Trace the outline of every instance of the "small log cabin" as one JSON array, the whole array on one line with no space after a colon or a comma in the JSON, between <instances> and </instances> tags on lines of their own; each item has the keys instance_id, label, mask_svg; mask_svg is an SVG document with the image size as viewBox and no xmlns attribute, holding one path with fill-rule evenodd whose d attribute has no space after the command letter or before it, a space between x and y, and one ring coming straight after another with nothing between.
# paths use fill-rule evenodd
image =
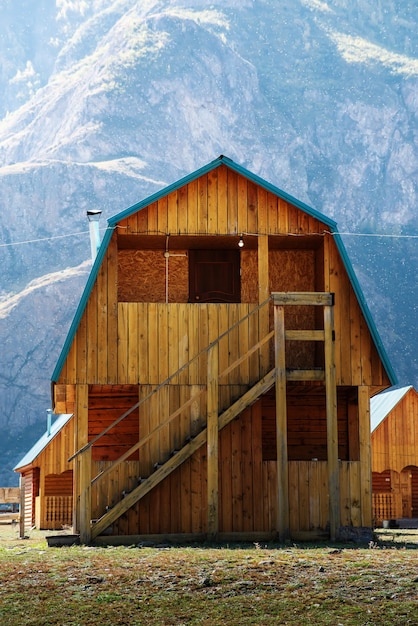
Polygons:
<instances>
[{"instance_id":1,"label":"small log cabin","mask_svg":"<svg viewBox=\"0 0 418 626\"><path fill-rule=\"evenodd\" d=\"M74 452L74 422L72 414L57 415L54 421L49 417L46 431L15 467L14 471L20 473L21 528L23 537L25 529L35 527L39 529L60 529L66 525L72 526L73 518L73 474L72 463L68 460Z\"/></svg>"},{"instance_id":2,"label":"small log cabin","mask_svg":"<svg viewBox=\"0 0 418 626\"><path fill-rule=\"evenodd\" d=\"M52 378L54 411L74 414L74 455L70 456L74 475L74 528L83 543L126 542L142 537L178 540L340 537L372 528L370 433L370 396L394 384L395 378L334 222L224 156L111 218Z\"/></svg>"},{"instance_id":3,"label":"small log cabin","mask_svg":"<svg viewBox=\"0 0 418 626\"><path fill-rule=\"evenodd\" d=\"M371 399L371 429L373 512L376 525L381 525L382 521L403 518L418 518L418 392L411 386L387 390Z\"/></svg>"}]
</instances>

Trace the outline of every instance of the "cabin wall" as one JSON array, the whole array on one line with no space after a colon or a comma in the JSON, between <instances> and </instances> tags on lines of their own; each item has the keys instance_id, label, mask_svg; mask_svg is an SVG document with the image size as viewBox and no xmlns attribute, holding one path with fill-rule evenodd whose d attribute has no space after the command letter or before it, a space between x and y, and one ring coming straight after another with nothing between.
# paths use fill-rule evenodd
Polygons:
<instances>
[{"instance_id":1,"label":"cabin wall","mask_svg":"<svg viewBox=\"0 0 418 626\"><path fill-rule=\"evenodd\" d=\"M371 435L372 455L372 471L382 473L385 470L393 470L399 473L407 466L418 466L418 393L412 388L374 431Z\"/></svg>"}]
</instances>

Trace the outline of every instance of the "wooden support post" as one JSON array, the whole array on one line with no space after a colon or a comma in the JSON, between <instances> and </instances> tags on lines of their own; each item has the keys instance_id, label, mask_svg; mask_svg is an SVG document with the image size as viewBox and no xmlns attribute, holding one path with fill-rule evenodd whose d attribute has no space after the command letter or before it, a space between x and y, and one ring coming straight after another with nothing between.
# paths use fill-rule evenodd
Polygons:
<instances>
[{"instance_id":1,"label":"wooden support post","mask_svg":"<svg viewBox=\"0 0 418 626\"><path fill-rule=\"evenodd\" d=\"M278 500L277 529L280 542L286 540L289 536L289 501L288 478L287 430L286 376L285 347L284 307L275 305L274 310L275 342L275 358L276 378L275 382L276 400L276 434L277 456L277 478Z\"/></svg>"},{"instance_id":2,"label":"wooden support post","mask_svg":"<svg viewBox=\"0 0 418 626\"><path fill-rule=\"evenodd\" d=\"M219 526L218 501L218 481L219 467L218 463L219 429L218 422L219 402L218 398L219 356L219 346L217 342L210 349L208 355L207 390L207 487L208 509L208 538L214 540L217 538Z\"/></svg>"},{"instance_id":3,"label":"wooden support post","mask_svg":"<svg viewBox=\"0 0 418 626\"><path fill-rule=\"evenodd\" d=\"M258 282L259 288L258 300L259 304L265 302L269 296L269 258L268 235L259 235L257 239L258 243ZM269 334L269 306L265 306L259 310L259 335L260 339ZM264 376L270 368L269 363L269 343L260 350L260 377Z\"/></svg>"},{"instance_id":4,"label":"wooden support post","mask_svg":"<svg viewBox=\"0 0 418 626\"><path fill-rule=\"evenodd\" d=\"M78 450L88 443L88 385L84 384L76 385L76 401L74 437L74 449ZM87 528L82 527L82 523L84 523L85 517L82 512L82 504L81 500L82 484L81 482L83 469L81 465L82 462L79 456L74 459L73 488L73 530L75 533L80 532L80 536L88 536Z\"/></svg>"},{"instance_id":5,"label":"wooden support post","mask_svg":"<svg viewBox=\"0 0 418 626\"><path fill-rule=\"evenodd\" d=\"M26 482L26 478L21 473L20 478L20 495L19 510L20 514L19 523L19 527L20 539L23 539L25 536L25 496Z\"/></svg>"},{"instance_id":6,"label":"wooden support post","mask_svg":"<svg viewBox=\"0 0 418 626\"><path fill-rule=\"evenodd\" d=\"M339 477L338 441L337 403L336 380L335 351L334 322L334 314L333 305L324 307L325 360L326 411L327 427L327 454L329 501L330 538L333 542L336 539L340 525L340 500Z\"/></svg>"},{"instance_id":7,"label":"wooden support post","mask_svg":"<svg viewBox=\"0 0 418 626\"><path fill-rule=\"evenodd\" d=\"M371 457L370 430L370 395L368 386L359 386L358 391L359 431L360 466L361 468L361 483L362 487L361 494L361 522L363 526L372 528L372 480Z\"/></svg>"},{"instance_id":8,"label":"wooden support post","mask_svg":"<svg viewBox=\"0 0 418 626\"><path fill-rule=\"evenodd\" d=\"M78 455L79 471L80 499L80 542L83 544L89 544L91 541L91 489L92 467L92 450L90 446Z\"/></svg>"}]
</instances>

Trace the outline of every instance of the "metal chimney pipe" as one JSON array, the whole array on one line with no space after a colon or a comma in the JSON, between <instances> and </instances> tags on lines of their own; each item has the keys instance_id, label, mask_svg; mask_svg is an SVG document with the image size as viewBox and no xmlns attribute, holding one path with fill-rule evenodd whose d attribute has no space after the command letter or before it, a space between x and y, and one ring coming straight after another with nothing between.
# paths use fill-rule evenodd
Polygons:
<instances>
[{"instance_id":1,"label":"metal chimney pipe","mask_svg":"<svg viewBox=\"0 0 418 626\"><path fill-rule=\"evenodd\" d=\"M89 222L90 239L91 247L91 251L92 261L94 264L97 254L98 250L100 246L100 241L99 222L102 211L100 210L87 210L87 215Z\"/></svg>"},{"instance_id":2,"label":"metal chimney pipe","mask_svg":"<svg viewBox=\"0 0 418 626\"><path fill-rule=\"evenodd\" d=\"M51 433L52 419L52 408L51 410L50 408L46 410L47 414L47 436L49 437Z\"/></svg>"}]
</instances>

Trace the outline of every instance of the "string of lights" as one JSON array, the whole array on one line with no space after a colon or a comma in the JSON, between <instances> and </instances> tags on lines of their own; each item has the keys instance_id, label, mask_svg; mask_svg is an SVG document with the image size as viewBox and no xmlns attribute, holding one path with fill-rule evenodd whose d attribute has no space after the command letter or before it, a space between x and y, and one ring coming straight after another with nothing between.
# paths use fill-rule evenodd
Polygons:
<instances>
[{"instance_id":1,"label":"string of lights","mask_svg":"<svg viewBox=\"0 0 418 626\"><path fill-rule=\"evenodd\" d=\"M311 233L309 235L316 234L321 236L325 234L336 236L334 235L357 237L395 239L418 239L418 234L376 233L367 233L347 231L339 231L337 232L325 231L322 233ZM3 248L15 246L27 245L44 242L49 242L62 239L87 235L89 234L89 230L81 231L58 235L54 235L47 237L18 241L4 243L0 243L0 248ZM147 231L147 234L159 234L167 236L181 234L183 233L168 233L161 231L157 231L153 232ZM243 233L232 233L238 236L258 236L260 233L241 232ZM291 236L306 236L302 233L287 233ZM204 233L187 233L187 235L200 235ZM113 227L108 227L104 229L99 229L103 232L109 229L113 229Z\"/></svg>"}]
</instances>

